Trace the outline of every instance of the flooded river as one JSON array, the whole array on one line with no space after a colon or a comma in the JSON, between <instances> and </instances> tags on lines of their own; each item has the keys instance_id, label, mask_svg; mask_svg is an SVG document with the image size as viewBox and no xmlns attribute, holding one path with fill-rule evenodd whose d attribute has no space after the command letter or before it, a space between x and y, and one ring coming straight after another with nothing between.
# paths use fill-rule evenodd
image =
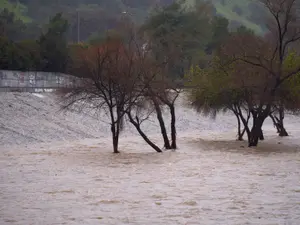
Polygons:
<instances>
[{"instance_id":1,"label":"flooded river","mask_svg":"<svg viewBox=\"0 0 300 225\"><path fill-rule=\"evenodd\" d=\"M279 143L272 144L264 143L257 149L243 148L244 144L233 141L204 141L187 135L180 138L180 149L175 152L169 151L159 155L148 150L139 138L123 140L121 147L124 153L117 155L110 154L110 143L97 140L67 144L27 146L17 151L13 148L2 150L0 154L0 224L123 224L153 225L198 224L228 224L232 225L251 224L268 225L279 224L300 225L300 152L298 147L288 147Z\"/></svg>"}]
</instances>

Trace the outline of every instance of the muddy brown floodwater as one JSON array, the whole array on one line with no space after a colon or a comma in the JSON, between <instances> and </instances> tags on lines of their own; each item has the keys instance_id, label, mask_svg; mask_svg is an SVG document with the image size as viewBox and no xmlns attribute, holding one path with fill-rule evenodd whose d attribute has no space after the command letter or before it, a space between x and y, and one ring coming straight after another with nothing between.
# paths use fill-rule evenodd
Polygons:
<instances>
[{"instance_id":1,"label":"muddy brown floodwater","mask_svg":"<svg viewBox=\"0 0 300 225\"><path fill-rule=\"evenodd\" d=\"M279 144L263 144L257 149L243 148L241 143L226 141L213 142L187 137L180 138L180 150L174 152L170 151L160 154L144 151L143 142L135 138L127 138L122 144L123 153L116 155L111 154L109 142L94 141L52 145L38 145L15 149L2 149L0 155L0 224L122 224L156 225L193 224L228 224L232 225L251 224L268 225L279 224L296 225L300 224L300 152L298 147L289 147Z\"/></svg>"}]
</instances>

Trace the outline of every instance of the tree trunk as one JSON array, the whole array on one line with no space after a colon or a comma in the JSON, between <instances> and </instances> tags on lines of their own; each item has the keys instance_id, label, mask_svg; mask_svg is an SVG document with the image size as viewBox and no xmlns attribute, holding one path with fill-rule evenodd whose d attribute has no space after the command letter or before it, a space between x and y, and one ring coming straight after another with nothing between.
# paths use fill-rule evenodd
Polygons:
<instances>
[{"instance_id":1,"label":"tree trunk","mask_svg":"<svg viewBox=\"0 0 300 225\"><path fill-rule=\"evenodd\" d=\"M279 135L280 137L284 137L289 136L283 124L278 125L280 126L280 130Z\"/></svg>"},{"instance_id":2,"label":"tree trunk","mask_svg":"<svg viewBox=\"0 0 300 225\"><path fill-rule=\"evenodd\" d=\"M246 128L244 127L242 132L241 132L238 140L241 141L243 141L243 137L246 131Z\"/></svg>"},{"instance_id":3,"label":"tree trunk","mask_svg":"<svg viewBox=\"0 0 300 225\"><path fill-rule=\"evenodd\" d=\"M264 118L261 116L255 116L253 119L253 126L249 134L248 141L248 146L251 147L256 147L258 144L259 139L263 138L262 126L264 121Z\"/></svg>"},{"instance_id":4,"label":"tree trunk","mask_svg":"<svg viewBox=\"0 0 300 225\"><path fill-rule=\"evenodd\" d=\"M235 105L233 109L233 113L234 113L237 119L238 125L238 134L237 132L238 139L236 140L241 141L243 141L243 137L246 131L247 126L248 128L248 124L250 117L250 113L248 113L247 118L247 119L244 118L242 114L242 112L239 106L237 105ZM242 123L244 126L243 130L241 129Z\"/></svg>"},{"instance_id":5,"label":"tree trunk","mask_svg":"<svg viewBox=\"0 0 300 225\"><path fill-rule=\"evenodd\" d=\"M165 125L162 114L162 112L159 105L157 101L154 96L153 100L152 98L154 104L157 116L157 120L158 119L161 130L162 135L163 137L164 143L164 147L167 149L171 149L170 143L168 137Z\"/></svg>"},{"instance_id":6,"label":"tree trunk","mask_svg":"<svg viewBox=\"0 0 300 225\"><path fill-rule=\"evenodd\" d=\"M284 126L283 121L284 117L280 116L279 117L281 118L277 118L277 117L272 115L271 113L270 115L269 115L273 122L273 123L277 130L277 132L281 137L288 136L288 134Z\"/></svg>"},{"instance_id":7,"label":"tree trunk","mask_svg":"<svg viewBox=\"0 0 300 225\"><path fill-rule=\"evenodd\" d=\"M237 137L238 135L238 141L243 141L243 136L245 131L245 127L242 133L241 128L241 121L239 116L238 113L234 112L235 116L236 114L238 125L238 132Z\"/></svg>"},{"instance_id":8,"label":"tree trunk","mask_svg":"<svg viewBox=\"0 0 300 225\"><path fill-rule=\"evenodd\" d=\"M117 130L116 129L114 124L112 124L111 127L112 136L113 144L113 152L115 153L119 153L118 148L119 134Z\"/></svg>"},{"instance_id":9,"label":"tree trunk","mask_svg":"<svg viewBox=\"0 0 300 225\"><path fill-rule=\"evenodd\" d=\"M256 147L258 145L259 135L260 132L258 128L254 127L251 130L249 138L248 145L250 147Z\"/></svg>"},{"instance_id":10,"label":"tree trunk","mask_svg":"<svg viewBox=\"0 0 300 225\"><path fill-rule=\"evenodd\" d=\"M111 122L111 129L113 145L113 152L115 153L119 153L118 148L119 137L120 129L120 120L116 120L115 117L113 109L113 107L109 107L109 110ZM117 110L117 118L119 118L119 113Z\"/></svg>"},{"instance_id":11,"label":"tree trunk","mask_svg":"<svg viewBox=\"0 0 300 225\"><path fill-rule=\"evenodd\" d=\"M239 141L243 141L243 138L241 130L241 123L240 119L238 115L235 116L237 116L238 124L238 139Z\"/></svg>"},{"instance_id":12,"label":"tree trunk","mask_svg":"<svg viewBox=\"0 0 300 225\"><path fill-rule=\"evenodd\" d=\"M278 124L280 128L279 136L283 137L288 136L288 134L284 126L284 108L282 107L280 107L279 112L279 117Z\"/></svg>"},{"instance_id":13,"label":"tree trunk","mask_svg":"<svg viewBox=\"0 0 300 225\"><path fill-rule=\"evenodd\" d=\"M168 107L170 107L171 121L171 137L172 141L171 146L172 149L177 149L176 136L176 121L175 108L173 104Z\"/></svg>"},{"instance_id":14,"label":"tree trunk","mask_svg":"<svg viewBox=\"0 0 300 225\"><path fill-rule=\"evenodd\" d=\"M244 127L244 129L242 133L244 136L245 131L247 133L248 141L249 144L250 142L251 131L250 131L248 123L250 118L250 112L248 113L247 118L246 120L245 117L244 117L242 112L240 108L238 108L240 107L236 108L236 112L234 112L238 114L237 115L242 123L243 123Z\"/></svg>"},{"instance_id":15,"label":"tree trunk","mask_svg":"<svg viewBox=\"0 0 300 225\"><path fill-rule=\"evenodd\" d=\"M277 131L277 133L280 133L280 129L277 123L277 120L275 119L275 115L274 117L271 113L269 116L272 120L275 127Z\"/></svg>"},{"instance_id":16,"label":"tree trunk","mask_svg":"<svg viewBox=\"0 0 300 225\"><path fill-rule=\"evenodd\" d=\"M259 140L265 140L264 135L262 129L260 129L260 133Z\"/></svg>"},{"instance_id":17,"label":"tree trunk","mask_svg":"<svg viewBox=\"0 0 300 225\"><path fill-rule=\"evenodd\" d=\"M141 129L140 124L133 119L130 113L127 113L129 120L134 126L145 141L148 144L156 151L158 152L162 152L160 148L151 141Z\"/></svg>"}]
</instances>

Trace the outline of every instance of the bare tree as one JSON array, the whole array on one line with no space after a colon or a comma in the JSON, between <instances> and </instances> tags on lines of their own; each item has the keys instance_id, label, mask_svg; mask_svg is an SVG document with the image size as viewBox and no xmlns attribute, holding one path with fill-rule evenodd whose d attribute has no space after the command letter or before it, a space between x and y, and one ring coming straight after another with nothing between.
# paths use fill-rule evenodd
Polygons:
<instances>
[{"instance_id":1,"label":"bare tree","mask_svg":"<svg viewBox=\"0 0 300 225\"><path fill-rule=\"evenodd\" d=\"M148 89L148 94L155 108L157 119L159 123L161 132L164 142L165 149L177 149L176 130L176 110L175 103L180 93L177 85L177 81L182 79L185 73L195 61L200 60L199 51L204 50L210 36L209 23L212 17L213 8L211 4L207 3L197 3L194 8L188 8L185 0L181 1L176 1L172 4L157 10L145 23L141 28L148 40L148 45L153 57L162 68L162 73L157 76L153 81ZM171 116L170 126L170 136L168 133L162 111L166 107Z\"/></svg>"},{"instance_id":2,"label":"bare tree","mask_svg":"<svg viewBox=\"0 0 300 225\"><path fill-rule=\"evenodd\" d=\"M130 109L129 107L126 113L126 114L130 122L136 129L141 136L145 141L148 144L155 150L158 152L162 152L160 148L153 142L152 142L142 129L141 126L143 122L148 120L150 116L154 111L153 107L149 104L149 101L148 101L141 96L140 100L135 102L135 104L131 104Z\"/></svg>"},{"instance_id":3,"label":"bare tree","mask_svg":"<svg viewBox=\"0 0 300 225\"><path fill-rule=\"evenodd\" d=\"M165 77L161 77L161 79L153 85L152 89L152 93L154 94L153 98L159 100L162 104L167 106L169 110L171 119L170 123L171 133L171 143L169 149L176 149L177 147L176 134L176 120L175 103L178 98L181 91L180 90L175 82Z\"/></svg>"},{"instance_id":4,"label":"bare tree","mask_svg":"<svg viewBox=\"0 0 300 225\"><path fill-rule=\"evenodd\" d=\"M154 110L148 110L149 101L145 96L150 83L157 73L154 69L153 60L147 55L142 46L143 41L139 39L138 35L133 28L122 32L123 37L109 37L101 44L78 48L71 65L72 69L70 72L78 76L83 77L81 85L77 88L73 89L63 97L63 108L68 109L76 104L82 109L91 108L104 112L108 116L112 135L113 147L114 153L118 153L119 136L123 128L126 116L131 124L135 127L144 140L157 152L161 152L161 149L153 143L141 129L141 124L148 119Z\"/></svg>"},{"instance_id":5,"label":"bare tree","mask_svg":"<svg viewBox=\"0 0 300 225\"><path fill-rule=\"evenodd\" d=\"M67 108L75 103L88 104L98 109L103 109L110 119L110 123L112 135L114 153L119 153L118 148L119 136L123 126L124 108L130 98L130 92L135 82L135 78L130 76L123 71L128 71L128 69L123 68L131 65L127 64L124 59L125 53L122 45L116 41L105 45L97 46L91 46L85 49L81 49L80 55L76 64L81 67L73 73L79 73L85 77L82 81L81 85L66 96L64 108Z\"/></svg>"},{"instance_id":6,"label":"bare tree","mask_svg":"<svg viewBox=\"0 0 300 225\"><path fill-rule=\"evenodd\" d=\"M164 120L163 116L162 107L161 101L159 99L156 95L156 94L151 87L149 87L148 92L146 96L150 96L151 101L152 101L155 108L157 119L159 123L160 128L164 143L165 150L166 149L171 149L171 147L167 132L167 131Z\"/></svg>"},{"instance_id":7,"label":"bare tree","mask_svg":"<svg viewBox=\"0 0 300 225\"><path fill-rule=\"evenodd\" d=\"M153 81L161 74L162 65L158 64L156 60L153 60L149 51L142 47L142 54L139 55L144 59L139 62L142 69L139 75L139 84L136 89L135 96L130 103L130 107L127 108L126 113L129 121L136 129L141 136L152 148L158 152L162 152L160 148L153 142L147 136L142 129L141 126L143 122L147 121L152 114L156 113L158 120L163 123L163 125L160 124L160 127L164 127L164 123L161 109L159 103L155 101L155 96L148 93L152 93ZM162 133L166 135L166 129Z\"/></svg>"}]
</instances>

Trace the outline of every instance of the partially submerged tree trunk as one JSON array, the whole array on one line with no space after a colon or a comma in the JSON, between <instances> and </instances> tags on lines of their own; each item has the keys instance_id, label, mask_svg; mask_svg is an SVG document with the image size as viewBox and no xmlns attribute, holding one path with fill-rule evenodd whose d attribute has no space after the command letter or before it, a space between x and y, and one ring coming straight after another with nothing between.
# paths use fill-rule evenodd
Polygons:
<instances>
[{"instance_id":1,"label":"partially submerged tree trunk","mask_svg":"<svg viewBox=\"0 0 300 225\"><path fill-rule=\"evenodd\" d=\"M175 108L173 104L169 106L170 110L171 118L171 137L172 141L171 146L172 149L177 149L176 136L176 121Z\"/></svg>"},{"instance_id":2,"label":"partially submerged tree trunk","mask_svg":"<svg viewBox=\"0 0 300 225\"><path fill-rule=\"evenodd\" d=\"M249 134L248 135L248 147L256 147L258 144L258 142L260 134L260 128L258 126L257 124L257 126L253 126Z\"/></svg>"},{"instance_id":3,"label":"partially submerged tree trunk","mask_svg":"<svg viewBox=\"0 0 300 225\"><path fill-rule=\"evenodd\" d=\"M265 118L263 115L258 115L260 116L255 116L253 120L253 125L251 130L248 135L248 146L251 147L256 147L258 145L258 141L260 140L264 140L264 138L262 130L262 126L264 122Z\"/></svg>"},{"instance_id":4,"label":"partially submerged tree trunk","mask_svg":"<svg viewBox=\"0 0 300 225\"><path fill-rule=\"evenodd\" d=\"M162 136L164 141L164 147L167 149L171 149L170 141L169 141L168 137L167 132L164 121L162 114L162 112L157 100L156 97L152 97L152 99L156 112L157 118L159 122L160 127Z\"/></svg>"},{"instance_id":5,"label":"partially submerged tree trunk","mask_svg":"<svg viewBox=\"0 0 300 225\"><path fill-rule=\"evenodd\" d=\"M280 137L284 137L289 136L284 126L283 121L280 120L280 121L277 125L279 129L279 135Z\"/></svg>"},{"instance_id":6,"label":"partially submerged tree trunk","mask_svg":"<svg viewBox=\"0 0 300 225\"><path fill-rule=\"evenodd\" d=\"M279 111L279 118L275 115L269 114L271 115L269 115L273 122L273 123L277 130L278 135L281 137L289 136L288 135L288 134L284 126L284 111L285 110L281 109Z\"/></svg>"},{"instance_id":7,"label":"partially submerged tree trunk","mask_svg":"<svg viewBox=\"0 0 300 225\"><path fill-rule=\"evenodd\" d=\"M109 110L111 119L111 128L113 144L113 152L115 153L119 153L118 146L119 142L119 138L121 130L122 130L124 114L119 106L116 110L116 116L112 107Z\"/></svg>"},{"instance_id":8,"label":"partially submerged tree trunk","mask_svg":"<svg viewBox=\"0 0 300 225\"><path fill-rule=\"evenodd\" d=\"M243 141L244 134L246 133L246 127L247 126L243 125L243 130L242 128L242 124L244 124L241 117L242 117L242 113L240 116L240 112L241 114L242 112L239 105L235 104L231 109L235 115L237 119L238 126L237 139L239 141ZM248 111L247 115L247 119L245 121L245 125L246 123L248 127L248 123L250 118L250 114Z\"/></svg>"},{"instance_id":9,"label":"partially submerged tree trunk","mask_svg":"<svg viewBox=\"0 0 300 225\"><path fill-rule=\"evenodd\" d=\"M262 128L260 130L259 140L265 140Z\"/></svg>"},{"instance_id":10,"label":"partially submerged tree trunk","mask_svg":"<svg viewBox=\"0 0 300 225\"><path fill-rule=\"evenodd\" d=\"M172 94L168 92L170 91L164 90L163 91L163 95L158 95L158 97L165 105L169 107L170 117L171 115L171 121L170 125L171 129L171 144L170 149L177 149L177 144L176 121L176 117L175 106L175 102L179 95L179 91L175 89L173 89L171 90L175 92L175 95L173 96L168 96L168 94Z\"/></svg>"},{"instance_id":11,"label":"partially submerged tree trunk","mask_svg":"<svg viewBox=\"0 0 300 225\"><path fill-rule=\"evenodd\" d=\"M237 118L238 124L238 140L241 141L243 140L243 136L241 130L241 122L239 116L236 114L235 114Z\"/></svg>"},{"instance_id":12,"label":"partially submerged tree trunk","mask_svg":"<svg viewBox=\"0 0 300 225\"><path fill-rule=\"evenodd\" d=\"M244 139L243 138L246 130L244 127L242 132L238 134L238 141L243 141Z\"/></svg>"},{"instance_id":13,"label":"partially submerged tree trunk","mask_svg":"<svg viewBox=\"0 0 300 225\"><path fill-rule=\"evenodd\" d=\"M113 152L115 153L119 153L118 148L119 136L119 132L117 128L116 130L116 124L112 124L111 127L112 136L113 144Z\"/></svg>"},{"instance_id":14,"label":"partially submerged tree trunk","mask_svg":"<svg viewBox=\"0 0 300 225\"><path fill-rule=\"evenodd\" d=\"M130 112L128 112L127 115L129 119L129 120L134 126L145 141L148 144L156 151L158 152L162 152L160 148L151 141L142 130L140 126L140 123L139 122L134 120Z\"/></svg>"},{"instance_id":15,"label":"partially submerged tree trunk","mask_svg":"<svg viewBox=\"0 0 300 225\"><path fill-rule=\"evenodd\" d=\"M243 141L243 137L245 132L245 126L242 132L241 127L241 120L237 112L236 114L234 111L234 113L237 119L238 125L238 130L237 134L238 138L237 140L239 141Z\"/></svg>"},{"instance_id":16,"label":"partially submerged tree trunk","mask_svg":"<svg viewBox=\"0 0 300 225\"><path fill-rule=\"evenodd\" d=\"M279 136L283 137L288 136L288 134L284 126L284 108L282 107L280 107L279 111L279 115L278 124L280 129Z\"/></svg>"},{"instance_id":17,"label":"partially submerged tree trunk","mask_svg":"<svg viewBox=\"0 0 300 225\"><path fill-rule=\"evenodd\" d=\"M252 111L251 113L253 118L253 122L251 130L250 129L248 123L250 116L250 114L247 115L247 119L244 117L242 112L240 108L238 108L237 113L238 111L238 116L239 116L243 124L248 137L248 146L251 147L255 147L258 145L258 141L260 140L264 140L264 134L263 136L262 126L266 117L265 115L267 115L266 113L267 111L262 112L259 114L256 112Z\"/></svg>"}]
</instances>

